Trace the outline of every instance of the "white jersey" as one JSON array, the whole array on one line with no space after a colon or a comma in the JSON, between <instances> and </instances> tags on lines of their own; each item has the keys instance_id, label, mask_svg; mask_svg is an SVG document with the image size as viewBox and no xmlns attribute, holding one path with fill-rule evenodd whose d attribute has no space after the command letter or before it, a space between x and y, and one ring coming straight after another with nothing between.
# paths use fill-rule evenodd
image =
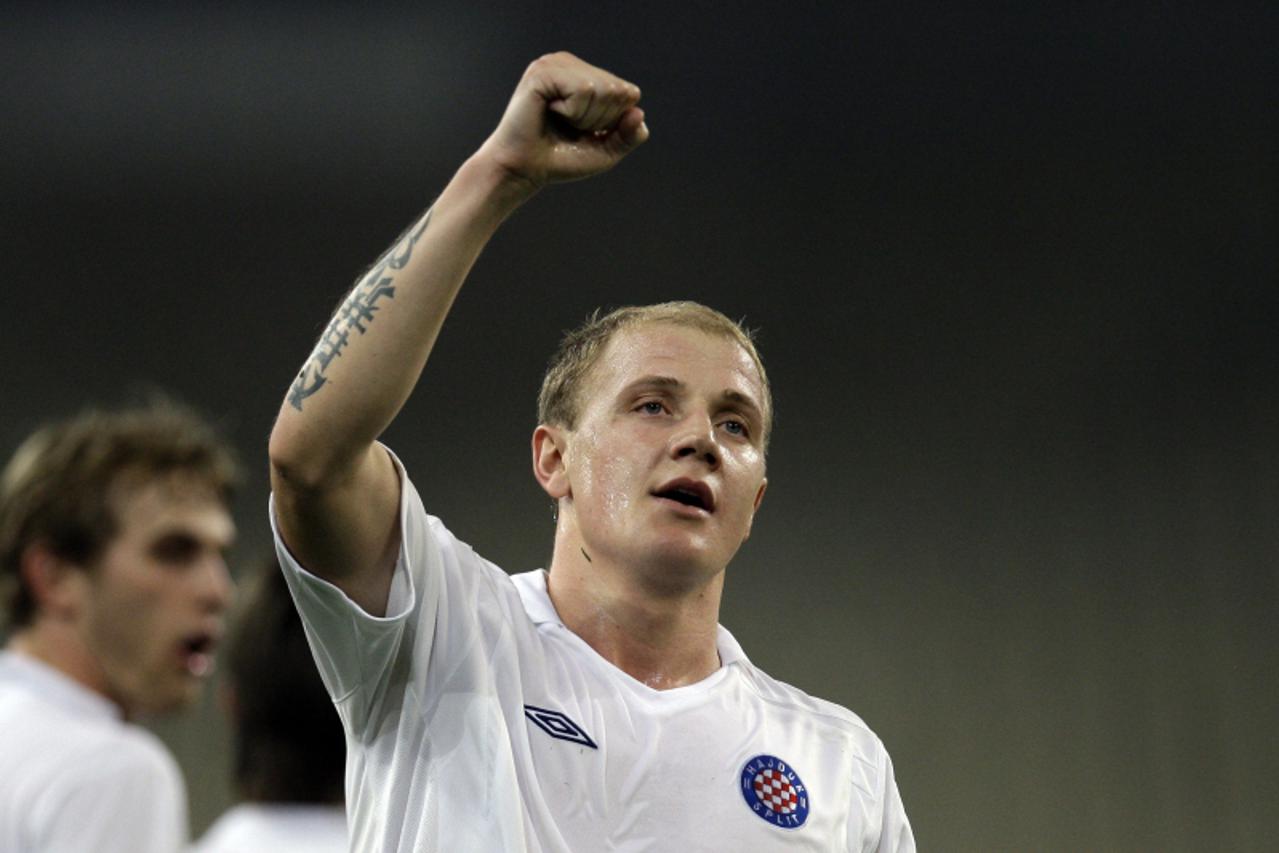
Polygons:
<instances>
[{"instance_id":1,"label":"white jersey","mask_svg":"<svg viewBox=\"0 0 1279 853\"><path fill-rule=\"evenodd\" d=\"M640 853L644 851L914 851L913 837L895 784L891 762L881 742L855 714L768 677L751 664L726 628L718 628L719 670L695 685L656 691L613 666L561 623L547 593L544 571L511 576L482 558L426 512L402 468L401 547L384 618L369 616L334 587L301 569L276 534L277 549L323 677L342 719L348 740L347 799L353 849L361 851L535 851L539 853Z\"/></svg>"},{"instance_id":2,"label":"white jersey","mask_svg":"<svg viewBox=\"0 0 1279 853\"><path fill-rule=\"evenodd\" d=\"M115 705L56 670L24 654L0 651L0 850L11 853L178 853L187 843L186 793L181 774L173 758L153 734L123 721Z\"/></svg>"},{"instance_id":3,"label":"white jersey","mask_svg":"<svg viewBox=\"0 0 1279 853\"><path fill-rule=\"evenodd\" d=\"M346 853L349 849L345 814L342 806L267 803L240 803L221 815L191 849L191 853Z\"/></svg>"}]
</instances>

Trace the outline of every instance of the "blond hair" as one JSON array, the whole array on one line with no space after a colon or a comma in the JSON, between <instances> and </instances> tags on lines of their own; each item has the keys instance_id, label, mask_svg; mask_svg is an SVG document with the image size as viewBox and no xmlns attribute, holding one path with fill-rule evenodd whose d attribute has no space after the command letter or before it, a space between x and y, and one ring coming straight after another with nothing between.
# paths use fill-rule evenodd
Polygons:
<instances>
[{"instance_id":1,"label":"blond hair","mask_svg":"<svg viewBox=\"0 0 1279 853\"><path fill-rule=\"evenodd\" d=\"M753 333L720 312L693 301L674 301L644 306L625 306L602 316L597 308L579 328L566 332L549 362L538 398L538 423L575 428L581 407L581 390L585 380L599 360L608 343L619 330L643 324L662 323L686 327L732 340L748 354L757 369L763 393L762 407L764 420L763 445L767 447L773 420L773 406L771 389L765 369L754 343Z\"/></svg>"}]
</instances>

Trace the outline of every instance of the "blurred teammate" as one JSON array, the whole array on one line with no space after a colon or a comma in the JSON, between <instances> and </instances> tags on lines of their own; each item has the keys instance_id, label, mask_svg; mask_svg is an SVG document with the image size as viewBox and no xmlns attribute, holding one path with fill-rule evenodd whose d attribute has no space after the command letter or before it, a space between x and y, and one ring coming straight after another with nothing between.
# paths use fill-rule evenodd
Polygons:
<instances>
[{"instance_id":1,"label":"blurred teammate","mask_svg":"<svg viewBox=\"0 0 1279 853\"><path fill-rule=\"evenodd\" d=\"M9 642L0 656L0 851L174 852L187 844L186 792L176 763L153 735L130 722L136 716L184 708L197 697L212 667L233 587L223 558L235 532L227 504L236 469L228 450L202 420L170 404L110 413L94 411L38 430L19 447L0 478L0 557L6 590Z\"/></svg>"},{"instance_id":2,"label":"blurred teammate","mask_svg":"<svg viewBox=\"0 0 1279 853\"><path fill-rule=\"evenodd\" d=\"M351 291L288 394L271 438L273 508L281 559L350 743L347 788L354 847L360 850L556 851L914 850L888 755L878 738L851 712L780 683L755 668L717 620L726 566L747 535L765 490L765 452L773 413L768 381L750 339L724 315L688 302L632 309L599 318L566 339L545 378L532 448L534 475L558 508L551 569L510 576L455 539L438 519L429 516L399 462L377 440L414 387L453 299L478 254L506 216L548 183L587 177L612 167L649 136L637 87L568 54L554 54L530 64L496 130L456 174L434 205ZM466 434L441 451L486 458ZM499 341L503 329L471 330ZM560 276L545 276L546 299Z\"/></svg>"},{"instance_id":3,"label":"blurred teammate","mask_svg":"<svg viewBox=\"0 0 1279 853\"><path fill-rule=\"evenodd\" d=\"M302 627L276 560L271 558L242 588L226 644L223 689L235 737L235 782L241 802L219 818L195 846L194 853L344 853L348 846L343 800L345 745L340 723L317 672Z\"/></svg>"}]
</instances>

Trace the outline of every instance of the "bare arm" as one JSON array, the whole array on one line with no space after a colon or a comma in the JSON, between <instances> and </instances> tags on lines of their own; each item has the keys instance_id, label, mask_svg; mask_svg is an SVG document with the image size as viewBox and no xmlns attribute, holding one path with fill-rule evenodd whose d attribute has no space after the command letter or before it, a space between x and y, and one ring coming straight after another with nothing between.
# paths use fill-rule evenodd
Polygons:
<instances>
[{"instance_id":1,"label":"bare arm","mask_svg":"<svg viewBox=\"0 0 1279 853\"><path fill-rule=\"evenodd\" d=\"M333 582L370 613L384 614L398 540L399 483L389 458L375 443L412 392L450 307L473 263L503 220L547 183L581 179L609 169L648 137L636 87L567 53L544 56L528 66L496 130L458 171L434 204L369 271L339 308L285 398L270 439L271 479L281 533L293 554L311 571Z\"/></svg>"}]
</instances>

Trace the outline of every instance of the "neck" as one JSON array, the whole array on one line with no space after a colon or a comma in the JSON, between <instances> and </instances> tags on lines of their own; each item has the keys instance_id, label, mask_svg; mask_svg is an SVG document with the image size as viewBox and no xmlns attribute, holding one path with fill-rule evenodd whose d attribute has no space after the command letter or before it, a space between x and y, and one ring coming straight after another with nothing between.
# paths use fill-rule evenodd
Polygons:
<instances>
[{"instance_id":1,"label":"neck","mask_svg":"<svg viewBox=\"0 0 1279 853\"><path fill-rule=\"evenodd\" d=\"M716 641L723 580L722 570L692 586L674 587L654 581L643 569L618 564L597 553L589 556L576 536L565 536L562 529L557 538L547 588L561 621L610 663L653 689L666 690L698 682L718 670L720 663Z\"/></svg>"},{"instance_id":2,"label":"neck","mask_svg":"<svg viewBox=\"0 0 1279 853\"><path fill-rule=\"evenodd\" d=\"M109 695L101 668L92 654L71 626L45 618L37 617L36 622L20 630L13 635L8 644L9 649L39 661L56 670L90 690L97 693L114 702L114 698Z\"/></svg>"}]
</instances>

